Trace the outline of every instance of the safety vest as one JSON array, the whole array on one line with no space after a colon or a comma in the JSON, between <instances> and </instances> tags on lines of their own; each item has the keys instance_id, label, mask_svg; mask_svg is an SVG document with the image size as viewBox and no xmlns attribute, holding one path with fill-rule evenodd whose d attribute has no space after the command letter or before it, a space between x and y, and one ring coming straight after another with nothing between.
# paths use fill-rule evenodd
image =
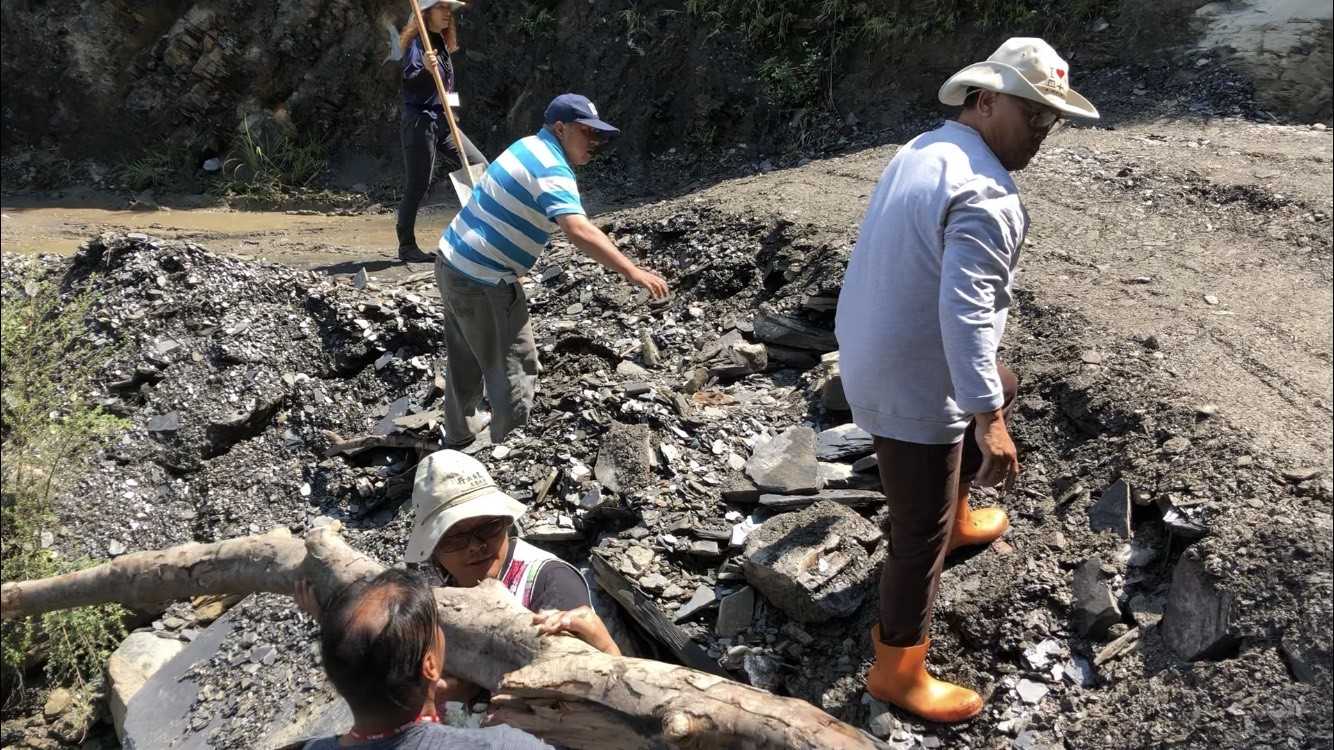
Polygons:
<instances>
[{"instance_id":1,"label":"safety vest","mask_svg":"<svg viewBox=\"0 0 1334 750\"><path fill-rule=\"evenodd\" d=\"M556 556L515 537L511 537L512 551L509 564L498 579L525 609L533 610L531 604L538 575L547 564L567 565L578 574L578 569ZM432 560L429 565L437 572L443 586L452 586L452 580L446 571ZM587 582L584 581L585 590L588 590ZM591 602L591 590L588 598Z\"/></svg>"},{"instance_id":2,"label":"safety vest","mask_svg":"<svg viewBox=\"0 0 1334 750\"><path fill-rule=\"evenodd\" d=\"M563 565L570 565L551 553L527 543L521 539L512 539L514 548L509 565L500 577L501 582L524 607L531 610L531 603L538 575L545 566L552 563Z\"/></svg>"}]
</instances>

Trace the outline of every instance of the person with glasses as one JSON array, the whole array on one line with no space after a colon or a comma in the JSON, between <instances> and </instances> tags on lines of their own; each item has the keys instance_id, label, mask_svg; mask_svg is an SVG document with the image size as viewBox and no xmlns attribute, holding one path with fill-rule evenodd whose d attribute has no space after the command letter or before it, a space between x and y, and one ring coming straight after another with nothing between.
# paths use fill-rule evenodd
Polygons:
<instances>
[{"instance_id":1,"label":"person with glasses","mask_svg":"<svg viewBox=\"0 0 1334 750\"><path fill-rule=\"evenodd\" d=\"M524 505L500 490L480 461L454 450L444 450L429 455L417 466L413 494L415 522L404 556L405 564L418 566L437 586L472 587L486 579L498 579L521 605L535 613L533 621L544 634L567 633L608 654L621 655L606 626L591 607L591 593L582 575L570 564L512 534L516 520L527 510Z\"/></svg>"},{"instance_id":2,"label":"person with glasses","mask_svg":"<svg viewBox=\"0 0 1334 750\"><path fill-rule=\"evenodd\" d=\"M889 546L879 585L879 622L871 631L876 659L867 676L868 693L936 723L967 720L982 710L982 699L975 691L933 678L925 669L934 599L946 554L961 547L990 544L1009 528L1003 508L970 508L969 487L1012 483L1021 467L1008 428L1008 409L1018 388L1016 376L998 361L997 353L1012 302L1013 280L1029 221L1011 172L1025 168L1063 116L1098 118L1097 108L1069 87L1069 65L1044 40L1013 37L987 60L964 68L941 87L938 98L945 104L962 108L957 118L906 143L892 158L873 193L841 289L835 322L843 384L855 423L873 436L888 512L884 530Z\"/></svg>"},{"instance_id":3,"label":"person with glasses","mask_svg":"<svg viewBox=\"0 0 1334 750\"><path fill-rule=\"evenodd\" d=\"M501 443L512 429L525 425L532 405L539 366L525 295L519 280L539 261L550 235L558 229L582 252L658 299L668 295L666 280L633 264L585 214L573 169L588 163L597 148L620 131L600 118L594 103L578 94L561 94L546 107L543 128L536 134L516 141L492 163L478 181L468 202L443 232L434 270L444 306L447 367L444 419L446 447L461 448L471 443L487 421L477 410L484 390L491 409L489 434L493 443Z\"/></svg>"}]
</instances>

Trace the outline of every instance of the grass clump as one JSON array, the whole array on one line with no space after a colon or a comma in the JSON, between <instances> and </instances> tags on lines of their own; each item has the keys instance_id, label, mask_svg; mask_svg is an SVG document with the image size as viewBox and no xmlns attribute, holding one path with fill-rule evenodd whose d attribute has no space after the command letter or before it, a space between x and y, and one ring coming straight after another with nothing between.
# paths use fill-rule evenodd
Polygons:
<instances>
[{"instance_id":1,"label":"grass clump","mask_svg":"<svg viewBox=\"0 0 1334 750\"><path fill-rule=\"evenodd\" d=\"M217 187L222 195L274 199L288 192L310 188L326 170L328 163L328 153L325 145L317 140L300 138L287 127L252 127L251 120L243 121L239 141L233 146L231 154L224 162Z\"/></svg>"},{"instance_id":2,"label":"grass clump","mask_svg":"<svg viewBox=\"0 0 1334 750\"><path fill-rule=\"evenodd\" d=\"M95 376L109 355L89 344L84 321L94 297L88 292L63 298L52 284L30 281L6 286L0 317L0 433L4 458L0 466L0 576L5 582L57 575L88 566L89 561L63 559L51 548L58 521L51 501L66 488L71 473L100 441L126 426L125 421L105 413L91 401ZM20 691L28 667L44 652L47 678L53 684L81 686L100 674L107 655L124 636L124 610L116 604L46 614L38 618L0 624L0 668L7 702Z\"/></svg>"}]
</instances>

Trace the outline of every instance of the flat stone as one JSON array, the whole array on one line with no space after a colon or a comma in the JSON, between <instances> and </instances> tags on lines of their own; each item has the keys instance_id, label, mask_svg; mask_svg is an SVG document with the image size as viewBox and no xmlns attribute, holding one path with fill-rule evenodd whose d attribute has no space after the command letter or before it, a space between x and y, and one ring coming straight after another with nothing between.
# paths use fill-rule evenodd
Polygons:
<instances>
[{"instance_id":1,"label":"flat stone","mask_svg":"<svg viewBox=\"0 0 1334 750\"><path fill-rule=\"evenodd\" d=\"M528 541L537 543L566 542L583 540L584 536L582 532L571 528L564 528L555 524L541 524L525 530L523 538Z\"/></svg>"},{"instance_id":2,"label":"flat stone","mask_svg":"<svg viewBox=\"0 0 1334 750\"><path fill-rule=\"evenodd\" d=\"M649 379L649 373L646 369L635 363L628 360L623 360L616 366L616 372L622 379L636 381L644 381Z\"/></svg>"},{"instance_id":3,"label":"flat stone","mask_svg":"<svg viewBox=\"0 0 1334 750\"><path fill-rule=\"evenodd\" d=\"M674 623L681 623L717 603L718 599L715 590L712 586L704 585L698 587L690 599L676 611L673 619Z\"/></svg>"},{"instance_id":4,"label":"flat stone","mask_svg":"<svg viewBox=\"0 0 1334 750\"><path fill-rule=\"evenodd\" d=\"M760 313L754 318L753 327L755 337L762 342L799 349L807 349L819 352L832 352L838 348L837 339L832 331L816 327L798 319L775 312L762 305Z\"/></svg>"},{"instance_id":5,"label":"flat stone","mask_svg":"<svg viewBox=\"0 0 1334 750\"><path fill-rule=\"evenodd\" d=\"M802 622L817 622L850 615L861 605L884 552L876 548L882 533L871 522L841 504L824 501L800 511L779 515L767 521L749 536L743 554L743 568L746 579L772 603L793 619Z\"/></svg>"},{"instance_id":6,"label":"flat stone","mask_svg":"<svg viewBox=\"0 0 1334 750\"><path fill-rule=\"evenodd\" d=\"M778 510L788 510L806 507L816 502L824 501L837 503L851 507L867 507L883 504L886 499L882 492L871 490L823 490L814 495L795 495L763 494L759 497L758 505Z\"/></svg>"},{"instance_id":7,"label":"flat stone","mask_svg":"<svg viewBox=\"0 0 1334 750\"><path fill-rule=\"evenodd\" d=\"M829 462L819 462L819 475L825 489L880 489L881 485L878 474L866 472L861 473L855 472L850 464Z\"/></svg>"},{"instance_id":8,"label":"flat stone","mask_svg":"<svg viewBox=\"0 0 1334 750\"><path fill-rule=\"evenodd\" d=\"M1301 483L1318 477L1323 473L1323 469L1314 466L1291 469L1283 471L1283 477L1288 481L1292 483Z\"/></svg>"},{"instance_id":9,"label":"flat stone","mask_svg":"<svg viewBox=\"0 0 1334 750\"><path fill-rule=\"evenodd\" d=\"M780 494L813 494L820 489L818 466L815 454L815 433L810 427L795 426L756 447L745 468L746 473L760 490Z\"/></svg>"},{"instance_id":10,"label":"flat stone","mask_svg":"<svg viewBox=\"0 0 1334 750\"><path fill-rule=\"evenodd\" d=\"M626 555L635 568L636 572L640 572L647 571L655 558L655 553L651 550L645 547L636 545L631 547L627 550Z\"/></svg>"},{"instance_id":11,"label":"flat stone","mask_svg":"<svg viewBox=\"0 0 1334 750\"><path fill-rule=\"evenodd\" d=\"M372 434L382 436L391 434L400 430L396 422L399 418L407 417L412 406L412 401L410 397L404 396L391 403L387 408L385 416L379 420L372 430Z\"/></svg>"},{"instance_id":12,"label":"flat stone","mask_svg":"<svg viewBox=\"0 0 1334 750\"><path fill-rule=\"evenodd\" d=\"M1089 525L1092 532L1111 531L1123 539L1129 539L1131 535L1131 508L1133 492L1129 484L1123 480L1118 480L1102 493L1100 498L1089 510Z\"/></svg>"},{"instance_id":13,"label":"flat stone","mask_svg":"<svg viewBox=\"0 0 1334 750\"><path fill-rule=\"evenodd\" d=\"M1174 571L1161 626L1164 641L1181 658L1192 660L1218 655L1235 643L1236 637L1231 628L1233 598L1206 569L1198 551L1192 548L1182 555Z\"/></svg>"},{"instance_id":14,"label":"flat stone","mask_svg":"<svg viewBox=\"0 0 1334 750\"><path fill-rule=\"evenodd\" d=\"M1121 614L1115 597L1108 586L1102 582L1102 562L1096 558L1089 558L1076 569L1073 582L1074 612L1077 627L1080 634L1097 639L1103 638L1112 625L1120 621Z\"/></svg>"},{"instance_id":15,"label":"flat stone","mask_svg":"<svg viewBox=\"0 0 1334 750\"><path fill-rule=\"evenodd\" d=\"M181 427L180 412L170 412L162 415L155 415L149 418L147 428L150 433L166 434L178 432Z\"/></svg>"},{"instance_id":16,"label":"flat stone","mask_svg":"<svg viewBox=\"0 0 1334 750\"><path fill-rule=\"evenodd\" d=\"M1031 705L1038 704L1048 694L1050 690L1046 685L1027 679L1020 679L1016 687L1016 692L1022 701Z\"/></svg>"},{"instance_id":17,"label":"flat stone","mask_svg":"<svg viewBox=\"0 0 1334 750\"><path fill-rule=\"evenodd\" d=\"M720 637L732 637L750 628L754 616L755 592L748 586L722 599L715 627L715 633Z\"/></svg>"},{"instance_id":18,"label":"flat stone","mask_svg":"<svg viewBox=\"0 0 1334 750\"><path fill-rule=\"evenodd\" d=\"M416 430L443 422L443 413L439 410L426 410L416 413L394 418L392 422L394 426L402 430Z\"/></svg>"},{"instance_id":19,"label":"flat stone","mask_svg":"<svg viewBox=\"0 0 1334 750\"><path fill-rule=\"evenodd\" d=\"M646 488L652 480L652 470L655 460L652 444L652 434L649 426L640 424L631 425L613 421L600 446L594 469L594 474L603 487L619 495L627 495Z\"/></svg>"},{"instance_id":20,"label":"flat stone","mask_svg":"<svg viewBox=\"0 0 1334 750\"><path fill-rule=\"evenodd\" d=\"M874 471L878 473L878 458L876 454L871 454L860 458L853 462L852 466L852 470L857 473L870 472Z\"/></svg>"},{"instance_id":21,"label":"flat stone","mask_svg":"<svg viewBox=\"0 0 1334 750\"><path fill-rule=\"evenodd\" d=\"M816 451L819 461L841 461L858 458L873 453L873 437L852 422L820 432L816 440Z\"/></svg>"},{"instance_id":22,"label":"flat stone","mask_svg":"<svg viewBox=\"0 0 1334 750\"><path fill-rule=\"evenodd\" d=\"M698 540L691 543L687 551L692 556L707 559L716 559L721 557L723 553L718 541L712 540Z\"/></svg>"},{"instance_id":23,"label":"flat stone","mask_svg":"<svg viewBox=\"0 0 1334 750\"><path fill-rule=\"evenodd\" d=\"M666 577L657 573L652 573L642 577L639 582L641 587L652 592L662 592L671 584Z\"/></svg>"},{"instance_id":24,"label":"flat stone","mask_svg":"<svg viewBox=\"0 0 1334 750\"><path fill-rule=\"evenodd\" d=\"M762 492L755 484L746 477L741 475L732 475L723 486L720 491L721 499L727 503L745 505L752 505L757 502Z\"/></svg>"},{"instance_id":25,"label":"flat stone","mask_svg":"<svg viewBox=\"0 0 1334 750\"><path fill-rule=\"evenodd\" d=\"M891 712L885 711L874 716L868 721L867 728L874 736L880 739L888 739L897 731L902 727L897 719Z\"/></svg>"},{"instance_id":26,"label":"flat stone","mask_svg":"<svg viewBox=\"0 0 1334 750\"><path fill-rule=\"evenodd\" d=\"M627 397L636 397L643 394L652 392L652 387L648 382L638 381L624 384L623 389Z\"/></svg>"},{"instance_id":27,"label":"flat stone","mask_svg":"<svg viewBox=\"0 0 1334 750\"><path fill-rule=\"evenodd\" d=\"M1201 523L1197 522L1187 510L1177 506L1170 496L1160 496L1155 503L1160 512L1164 526L1169 531L1175 536L1187 541L1193 541L1202 538L1208 534L1208 529Z\"/></svg>"}]
</instances>

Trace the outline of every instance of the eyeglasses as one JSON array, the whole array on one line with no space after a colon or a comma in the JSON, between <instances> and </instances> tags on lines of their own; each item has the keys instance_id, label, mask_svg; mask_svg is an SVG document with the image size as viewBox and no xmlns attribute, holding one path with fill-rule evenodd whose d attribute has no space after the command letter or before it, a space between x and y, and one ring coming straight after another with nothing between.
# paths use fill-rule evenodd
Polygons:
<instances>
[{"instance_id":1,"label":"eyeglasses","mask_svg":"<svg viewBox=\"0 0 1334 750\"><path fill-rule=\"evenodd\" d=\"M457 532L440 537L436 546L437 551L445 553L457 552L467 548L473 544L485 545L507 530L513 521L507 518L502 518L487 523L468 531Z\"/></svg>"},{"instance_id":2,"label":"eyeglasses","mask_svg":"<svg viewBox=\"0 0 1334 750\"><path fill-rule=\"evenodd\" d=\"M1027 117L1027 123L1032 130L1043 131L1052 130L1062 119L1061 113L1050 108L1032 104L1016 97L1016 98Z\"/></svg>"}]
</instances>

